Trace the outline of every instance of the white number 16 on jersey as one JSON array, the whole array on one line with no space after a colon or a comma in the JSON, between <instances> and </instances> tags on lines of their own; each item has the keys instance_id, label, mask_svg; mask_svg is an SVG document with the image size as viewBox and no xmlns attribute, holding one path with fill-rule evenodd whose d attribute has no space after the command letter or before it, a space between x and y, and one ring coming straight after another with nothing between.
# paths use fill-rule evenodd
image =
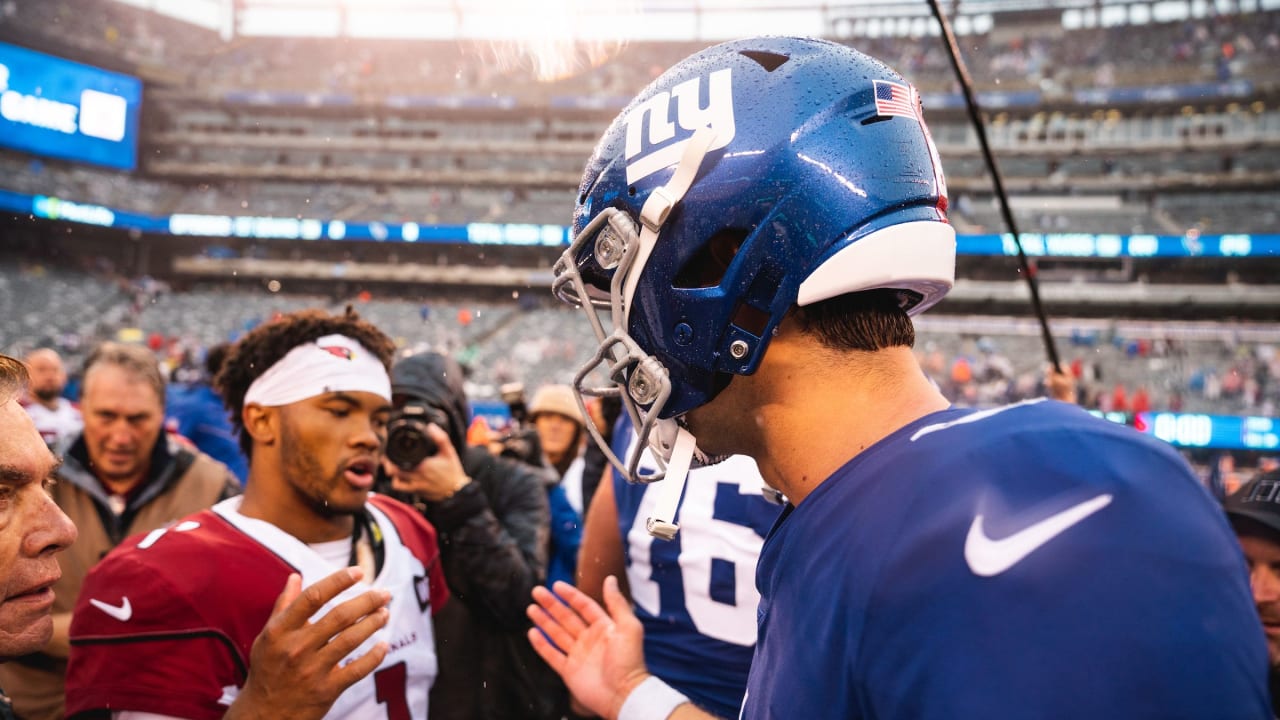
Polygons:
<instances>
[{"instance_id":1,"label":"white number 16 on jersey","mask_svg":"<svg viewBox=\"0 0 1280 720\"><path fill-rule=\"evenodd\" d=\"M754 462L749 457L735 456L717 465L691 470L678 516L680 551L678 561L683 582L685 609L699 633L722 641L744 646L752 645L756 642L758 594L754 583L755 571L763 539L754 527L715 517L716 495L720 485L736 485L742 503L765 503L761 494L763 482ZM651 551L657 543L669 542L653 538L645 530L645 520L653 513L658 494L654 488L646 488L627 539L630 549L629 583L633 602L651 615L658 615L661 609L659 584L653 578ZM732 564L734 581L734 604L721 602L711 595L713 560Z\"/></svg>"}]
</instances>

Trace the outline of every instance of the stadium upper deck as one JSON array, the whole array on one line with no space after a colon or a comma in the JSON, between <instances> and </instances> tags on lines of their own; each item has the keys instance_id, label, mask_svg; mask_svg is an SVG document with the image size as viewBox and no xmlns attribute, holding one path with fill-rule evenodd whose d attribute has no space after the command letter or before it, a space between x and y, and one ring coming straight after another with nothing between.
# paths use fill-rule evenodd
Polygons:
<instances>
[{"instance_id":1,"label":"stadium upper deck","mask_svg":"<svg viewBox=\"0 0 1280 720\"><path fill-rule=\"evenodd\" d=\"M633 42L602 67L550 83L529 82L526 71L500 69L472 43L449 40L232 37L110 0L65 0L51 3L0 3L0 38L146 78L139 169L126 174L0 150L0 187L31 203L49 197L33 216L95 221L132 212L154 220L132 232L141 250L124 262L150 257L148 272L179 272L200 277L229 271L264 278L281 261L321 282L339 272L393 284L407 262L439 267L515 267L514 279L478 273L503 288L548 267L554 248L493 247L514 237L503 230L552 228L563 237L583 162L619 103L666 65L705 41ZM1197 257L1200 234L1275 233L1280 217L1280 114L1274 70L1280 53L1280 10L1260 10L1244 11L1133 25L1068 28L1068 10L1006 11L975 3L988 20L963 37L963 46L988 108L989 129L1023 232L1159 235L1182 240L1192 266L1109 259L1098 268L1068 267L1059 277L1117 281L1172 275L1190 282L1258 281L1275 268L1267 264L1207 263ZM910 34L919 17L904 24L856 7L828 24L832 35L892 59L926 90L927 115L941 151L952 194L952 219L960 233L996 233L1002 230L972 130L954 104L954 87L935 36ZM372 249L344 240L408 240L433 226L463 228L464 247ZM962 258L962 272L976 281L1012 276L1007 261ZM180 234L203 236L195 242L147 238L150 232L176 232L173 217L185 218ZM288 242L286 237L334 240L334 250ZM972 302L1021 303L978 292ZM1136 16L1144 3L1117 6ZM359 272L336 267L355 258Z\"/></svg>"},{"instance_id":2,"label":"stadium upper deck","mask_svg":"<svg viewBox=\"0 0 1280 720\"><path fill-rule=\"evenodd\" d=\"M329 98L334 102L388 104L439 95L475 99L502 97L540 105L583 94L614 102L633 94L659 71L720 36L780 31L774 11L788 2L741 10L731 23L719 7L702 9L693 28L682 30L682 19L674 20L669 36L689 31L707 40L630 41L596 68L553 82L529 83L529 69L515 58L495 58L495 42L466 37L465 27L455 31L456 36L416 39L358 37L361 28L337 24L326 32L337 37L279 37L298 34L296 27L255 28L272 37L224 36L210 29L109 0L64 0L60 2L6 3L0 13L0 37L78 55L137 72L155 83L174 85L221 98L244 99L275 92L283 100ZM983 23L957 23L975 30L964 36L963 50L979 88L1009 94L1033 90L1041 101L1072 100L1073 93L1168 84L1223 83L1241 79L1268 88L1277 82L1273 70L1280 58L1280 12L1250 2L1232 3L1232 11L1218 13L1212 4L1186 3L1180 18L1161 20L1159 9L1141 1L1102 8L1103 21L1082 28L1080 8L1023 10L1017 3L964 3L965 13L980 12ZM825 16L791 27L847 42L889 62L908 76L926 93L946 93L956 89L948 61L921 4L900 3L875 6L824 4ZM234 3L242 17L229 20L243 28L252 17L255 2ZM671 8L656 6L654 24L673 19ZM809 3L809 13L819 15L818 4Z\"/></svg>"},{"instance_id":3,"label":"stadium upper deck","mask_svg":"<svg viewBox=\"0 0 1280 720\"><path fill-rule=\"evenodd\" d=\"M3 156L5 189L153 214L255 215L430 224L502 223L564 223L585 157L617 107L655 74L706 41L632 42L601 66L555 82L530 82L527 69L502 69L478 41L232 36L110 0L68 0L0 5L0 38L142 75L147 81L140 172L127 176ZM1028 229L1110 232L1262 232L1273 228L1274 204L1253 196L1280 181L1280 113L1275 106L1280 48L1280 9L1212 14L1189 12L1184 20L1067 29L1074 9L1006 10L1017 3L984 2L965 6L985 18L962 42L989 114L989 131L1012 192L1033 196L1102 195L1118 200L1118 212L1078 211L1049 199L1025 214ZM831 34L894 62L925 91L926 111L945 162L960 231L980 232L996 228L985 203L991 186L972 131L956 108L955 86L937 37L920 33L921 18L891 17L911 4L851 5L830 11L823 27ZM1244 192L1249 210L1219 218L1182 212L1183 195L1208 191ZM1136 19L1145 3L1106 8ZM707 14L716 3L689 3Z\"/></svg>"}]
</instances>

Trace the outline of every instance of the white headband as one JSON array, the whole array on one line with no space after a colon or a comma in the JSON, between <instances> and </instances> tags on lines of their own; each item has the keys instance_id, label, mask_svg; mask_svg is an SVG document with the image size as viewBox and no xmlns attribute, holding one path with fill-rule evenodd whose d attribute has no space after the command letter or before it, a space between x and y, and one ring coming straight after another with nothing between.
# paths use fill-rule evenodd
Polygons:
<instances>
[{"instance_id":1,"label":"white headband","mask_svg":"<svg viewBox=\"0 0 1280 720\"><path fill-rule=\"evenodd\" d=\"M391 401L391 384L386 369L378 358L358 342L346 336L334 334L297 346L253 382L246 393L244 405L252 403L269 407L286 405L330 392L346 392L361 391L373 393Z\"/></svg>"}]
</instances>

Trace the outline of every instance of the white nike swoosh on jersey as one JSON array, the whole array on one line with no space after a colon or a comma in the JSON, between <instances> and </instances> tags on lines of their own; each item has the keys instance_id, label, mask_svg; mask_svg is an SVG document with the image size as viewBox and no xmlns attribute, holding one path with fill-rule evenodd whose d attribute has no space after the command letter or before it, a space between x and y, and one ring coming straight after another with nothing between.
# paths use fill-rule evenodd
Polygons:
<instances>
[{"instance_id":1,"label":"white nike swoosh on jersey","mask_svg":"<svg viewBox=\"0 0 1280 720\"><path fill-rule=\"evenodd\" d=\"M121 605L117 606L106 603L97 599L89 599L90 604L117 620L123 622L127 622L132 616L132 609L130 601L127 597L124 597Z\"/></svg>"},{"instance_id":2,"label":"white nike swoosh on jersey","mask_svg":"<svg viewBox=\"0 0 1280 720\"><path fill-rule=\"evenodd\" d=\"M992 539L985 534L983 514L976 515L967 534L964 550L965 559L973 573L982 577L991 577L1006 571L1037 549L1060 534L1111 503L1113 496L1109 494L1102 494L1058 513L1004 538Z\"/></svg>"},{"instance_id":3,"label":"white nike swoosh on jersey","mask_svg":"<svg viewBox=\"0 0 1280 720\"><path fill-rule=\"evenodd\" d=\"M228 685L222 687L222 694L217 702L221 705L228 706L232 705L238 696L240 688L235 685Z\"/></svg>"}]
</instances>

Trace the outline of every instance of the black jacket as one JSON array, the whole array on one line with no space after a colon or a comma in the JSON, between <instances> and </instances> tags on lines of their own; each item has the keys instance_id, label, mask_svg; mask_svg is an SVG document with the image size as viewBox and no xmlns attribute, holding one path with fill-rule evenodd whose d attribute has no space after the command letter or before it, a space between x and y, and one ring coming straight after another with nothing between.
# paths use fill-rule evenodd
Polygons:
<instances>
[{"instance_id":1,"label":"black jacket","mask_svg":"<svg viewBox=\"0 0 1280 720\"><path fill-rule=\"evenodd\" d=\"M449 420L446 428L472 482L446 501L432 503L419 498L404 498L418 507L438 531L445 578L454 597L434 618L440 671L430 695L430 720L480 720L561 718L568 698L558 678L533 651L525 634L530 625L525 614L533 587L544 582L549 516L544 477L538 470L464 445L470 415L458 363L435 353L425 353L402 360L392 369L393 392L399 405L402 397L423 401L439 411Z\"/></svg>"}]
</instances>

